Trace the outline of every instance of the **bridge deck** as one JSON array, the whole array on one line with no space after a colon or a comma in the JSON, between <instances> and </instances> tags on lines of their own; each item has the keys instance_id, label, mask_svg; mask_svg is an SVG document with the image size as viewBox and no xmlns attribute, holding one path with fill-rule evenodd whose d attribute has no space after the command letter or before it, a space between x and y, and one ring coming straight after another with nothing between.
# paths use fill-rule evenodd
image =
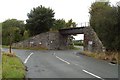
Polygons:
<instances>
[{"instance_id":1,"label":"bridge deck","mask_svg":"<svg viewBox=\"0 0 120 80\"><path fill-rule=\"evenodd\" d=\"M59 30L60 34L69 35L80 34L84 34L84 29L87 27L78 27L74 28L70 28L62 29Z\"/></svg>"}]
</instances>

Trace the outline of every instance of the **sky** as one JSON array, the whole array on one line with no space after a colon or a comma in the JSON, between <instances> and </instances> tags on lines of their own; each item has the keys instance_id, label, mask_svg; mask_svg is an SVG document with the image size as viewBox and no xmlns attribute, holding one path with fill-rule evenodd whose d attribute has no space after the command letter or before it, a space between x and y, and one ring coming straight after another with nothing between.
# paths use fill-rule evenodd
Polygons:
<instances>
[{"instance_id":1,"label":"sky","mask_svg":"<svg viewBox=\"0 0 120 80\"><path fill-rule=\"evenodd\" d=\"M49 7L54 10L55 14L55 18L58 19L65 19L67 21L71 19L78 24L78 26L82 23L89 22L89 10L92 3L96 1L94 0L1 0L0 3L0 11L1 9L0 16L0 22L2 22L8 19L10 19L14 18L20 20L24 20L24 22L27 18L27 13L29 13L32 8L33 10L33 7L36 7L42 5L46 7ZM120 0L108 0L112 3L110 4L117 4L115 3L119 1Z\"/></svg>"}]
</instances>

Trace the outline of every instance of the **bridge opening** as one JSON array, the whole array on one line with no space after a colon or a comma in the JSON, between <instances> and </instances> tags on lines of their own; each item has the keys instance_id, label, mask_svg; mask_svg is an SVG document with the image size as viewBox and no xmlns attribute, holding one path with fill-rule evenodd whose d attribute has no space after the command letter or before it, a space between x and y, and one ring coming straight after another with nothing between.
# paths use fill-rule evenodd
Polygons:
<instances>
[{"instance_id":1,"label":"bridge opening","mask_svg":"<svg viewBox=\"0 0 120 80\"><path fill-rule=\"evenodd\" d=\"M73 37L73 41L72 39L73 45L75 48L79 48L82 52L84 50L84 46L83 48L84 42L84 34L75 34L77 35L72 35Z\"/></svg>"},{"instance_id":2,"label":"bridge opening","mask_svg":"<svg viewBox=\"0 0 120 80\"><path fill-rule=\"evenodd\" d=\"M86 36L85 31L86 31L86 27L76 27L76 28L61 29L61 30L59 30L60 34L62 34L63 36L67 36L68 39L68 42L67 43L68 43L68 46L72 45L71 46L74 46L76 48L80 49L81 51L84 51L85 48L85 36ZM73 38L70 40L71 37ZM69 39L71 42L69 42ZM72 40L72 41L71 41Z\"/></svg>"}]
</instances>

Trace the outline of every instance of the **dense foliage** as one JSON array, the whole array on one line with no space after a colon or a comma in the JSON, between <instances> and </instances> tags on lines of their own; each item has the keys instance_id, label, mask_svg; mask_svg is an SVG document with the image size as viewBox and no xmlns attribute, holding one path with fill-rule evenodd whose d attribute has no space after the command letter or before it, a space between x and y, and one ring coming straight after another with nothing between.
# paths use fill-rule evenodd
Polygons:
<instances>
[{"instance_id":1,"label":"dense foliage","mask_svg":"<svg viewBox=\"0 0 120 80\"><path fill-rule=\"evenodd\" d=\"M55 30L56 31L60 29L69 28L76 27L77 24L75 22L74 23L72 19L68 20L68 22L67 22L63 19L59 19L55 20L52 28L50 29L54 31Z\"/></svg>"},{"instance_id":2,"label":"dense foliage","mask_svg":"<svg viewBox=\"0 0 120 80\"><path fill-rule=\"evenodd\" d=\"M29 36L25 36L28 35L27 31L25 30L25 26L24 22L16 19L9 19L5 21L2 23L2 44L5 45L9 45L11 43L20 41L25 39Z\"/></svg>"},{"instance_id":3,"label":"dense foliage","mask_svg":"<svg viewBox=\"0 0 120 80\"><path fill-rule=\"evenodd\" d=\"M117 36L115 40L116 42L117 51L118 49L120 52L120 30L119 32L120 28L120 6L118 6L117 9L117 21L116 34Z\"/></svg>"},{"instance_id":4,"label":"dense foliage","mask_svg":"<svg viewBox=\"0 0 120 80\"><path fill-rule=\"evenodd\" d=\"M83 46L83 40L75 40L73 41L74 45L79 46Z\"/></svg>"},{"instance_id":5,"label":"dense foliage","mask_svg":"<svg viewBox=\"0 0 120 80\"><path fill-rule=\"evenodd\" d=\"M34 9L29 12L31 13L28 13L28 19L26 20L27 24L26 24L28 31L29 29L30 35L31 36L33 36L39 34L43 32L46 32L50 30L54 31L58 31L60 29L65 28L76 27L76 23L72 21L74 20L71 19L67 21L69 22L67 22L63 19L54 19L54 14L55 14L53 10L49 8L46 8L42 6L37 6L39 7L33 8Z\"/></svg>"},{"instance_id":6,"label":"dense foliage","mask_svg":"<svg viewBox=\"0 0 120 80\"><path fill-rule=\"evenodd\" d=\"M53 10L49 8L46 8L42 6L37 6L39 7L33 8L34 9L29 12L31 13L28 13L27 17L28 15L28 19L26 20L27 24L26 24L28 31L29 29L30 35L31 36L33 36L39 34L43 32L46 32L50 30L50 29L53 25L55 19L54 18L54 14L55 14Z\"/></svg>"},{"instance_id":7,"label":"dense foliage","mask_svg":"<svg viewBox=\"0 0 120 80\"><path fill-rule=\"evenodd\" d=\"M109 2L96 2L92 4L90 10L90 24L96 32L98 36L102 42L104 46L105 46L107 51L113 51L120 50L120 46L119 48L120 42L120 33L118 33L118 30L120 30L120 24L119 26L120 22L120 17L119 13L120 15L119 7L115 7L110 5Z\"/></svg>"},{"instance_id":8,"label":"dense foliage","mask_svg":"<svg viewBox=\"0 0 120 80\"><path fill-rule=\"evenodd\" d=\"M59 20L55 20L54 23L53 27L51 29L52 31L56 30L55 31L66 27L66 23L64 19L57 19Z\"/></svg>"}]
</instances>

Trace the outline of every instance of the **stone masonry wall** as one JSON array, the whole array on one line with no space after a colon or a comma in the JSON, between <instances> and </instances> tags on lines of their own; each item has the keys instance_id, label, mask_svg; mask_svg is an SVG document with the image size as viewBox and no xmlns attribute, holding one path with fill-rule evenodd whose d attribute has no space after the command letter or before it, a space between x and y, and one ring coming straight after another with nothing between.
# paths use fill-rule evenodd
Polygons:
<instances>
[{"instance_id":1,"label":"stone masonry wall","mask_svg":"<svg viewBox=\"0 0 120 80\"><path fill-rule=\"evenodd\" d=\"M67 44L66 43L67 39L66 36L63 36L58 33L60 32L45 32L47 33L42 33L38 35L35 36L23 41L16 43L15 43L11 46L16 47L18 47L25 48L23 47L27 48L32 47L33 48L37 48L35 47L40 48L43 47L41 48L52 49L66 49L67 47L66 46Z\"/></svg>"},{"instance_id":2,"label":"stone masonry wall","mask_svg":"<svg viewBox=\"0 0 120 80\"><path fill-rule=\"evenodd\" d=\"M104 47L102 43L98 37L95 31L90 27L87 27L83 30L85 30L84 33L84 50L90 51L93 52L103 52L104 51Z\"/></svg>"}]
</instances>

